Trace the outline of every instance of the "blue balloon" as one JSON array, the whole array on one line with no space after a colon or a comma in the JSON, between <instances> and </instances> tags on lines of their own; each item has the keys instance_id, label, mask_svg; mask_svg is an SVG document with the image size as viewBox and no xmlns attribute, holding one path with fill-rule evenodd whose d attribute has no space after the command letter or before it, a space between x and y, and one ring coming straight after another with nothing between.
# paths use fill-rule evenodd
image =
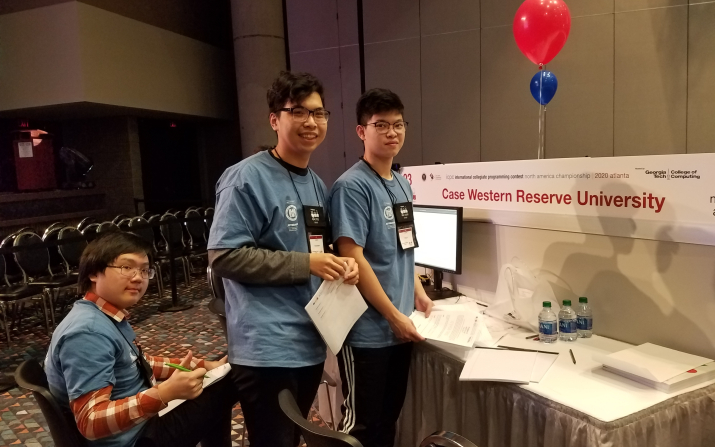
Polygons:
<instances>
[{"instance_id":1,"label":"blue balloon","mask_svg":"<svg viewBox=\"0 0 715 447\"><path fill-rule=\"evenodd\" d=\"M557 78L552 72L545 70L541 70L532 77L530 84L530 91L535 100L542 105L548 104L553 98L557 90L558 84Z\"/></svg>"}]
</instances>

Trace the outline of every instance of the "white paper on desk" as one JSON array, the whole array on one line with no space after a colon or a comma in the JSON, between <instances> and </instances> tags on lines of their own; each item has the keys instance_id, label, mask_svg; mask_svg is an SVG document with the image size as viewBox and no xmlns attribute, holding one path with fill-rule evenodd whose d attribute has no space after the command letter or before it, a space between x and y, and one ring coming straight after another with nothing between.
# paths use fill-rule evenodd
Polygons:
<instances>
[{"instance_id":1,"label":"white paper on desk","mask_svg":"<svg viewBox=\"0 0 715 447\"><path fill-rule=\"evenodd\" d=\"M207 372L206 375L209 377L205 377L203 381L203 388L207 387L226 376L231 369L230 363L227 363L222 365ZM168 413L185 401L184 399L177 399L169 401L167 407L159 412L160 417Z\"/></svg>"},{"instance_id":2,"label":"white paper on desk","mask_svg":"<svg viewBox=\"0 0 715 447\"><path fill-rule=\"evenodd\" d=\"M531 374L530 381L534 383L539 383L543 378L551 367L557 358L559 354L553 354L541 352L538 352L535 361L533 369Z\"/></svg>"},{"instance_id":3,"label":"white paper on desk","mask_svg":"<svg viewBox=\"0 0 715 447\"><path fill-rule=\"evenodd\" d=\"M595 359L605 365L657 382L663 382L696 367L713 361L713 360L648 343L603 356L599 356Z\"/></svg>"},{"instance_id":4,"label":"white paper on desk","mask_svg":"<svg viewBox=\"0 0 715 447\"><path fill-rule=\"evenodd\" d=\"M485 349L475 348L470 354L466 362L459 379L461 381L488 381L509 382L527 384L530 382L537 356L537 352L516 351L504 349Z\"/></svg>"},{"instance_id":5,"label":"white paper on desk","mask_svg":"<svg viewBox=\"0 0 715 447\"><path fill-rule=\"evenodd\" d=\"M433 308L429 318L425 318L424 312L414 311L410 317L414 323L418 333L427 339L444 342L466 347L473 347L480 329L478 322L479 315L470 311L457 311L447 310L443 308L437 309Z\"/></svg>"},{"instance_id":6,"label":"white paper on desk","mask_svg":"<svg viewBox=\"0 0 715 447\"><path fill-rule=\"evenodd\" d=\"M344 284L344 278L332 281L324 281L310 301L305 307L306 311L315 325L321 336L333 354L337 356L349 332L355 323L368 307L356 286Z\"/></svg>"}]
</instances>

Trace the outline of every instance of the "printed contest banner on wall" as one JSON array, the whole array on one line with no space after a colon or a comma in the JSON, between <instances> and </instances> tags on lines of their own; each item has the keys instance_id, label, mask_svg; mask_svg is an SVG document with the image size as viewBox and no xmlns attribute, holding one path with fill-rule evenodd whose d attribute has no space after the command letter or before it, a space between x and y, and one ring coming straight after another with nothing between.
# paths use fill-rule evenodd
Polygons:
<instances>
[{"instance_id":1,"label":"printed contest banner on wall","mask_svg":"<svg viewBox=\"0 0 715 447\"><path fill-rule=\"evenodd\" d=\"M404 167L402 174L412 185L414 204L457 206L465 207L464 219L485 221L503 225L711 245L715 245L715 154L684 154L676 155L527 160Z\"/></svg>"}]
</instances>

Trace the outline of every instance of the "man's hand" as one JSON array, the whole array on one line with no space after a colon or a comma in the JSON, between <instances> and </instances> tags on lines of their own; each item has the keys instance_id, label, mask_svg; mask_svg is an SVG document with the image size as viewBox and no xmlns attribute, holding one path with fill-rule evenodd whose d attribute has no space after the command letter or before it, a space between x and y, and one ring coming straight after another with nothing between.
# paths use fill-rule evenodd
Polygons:
<instances>
[{"instance_id":1,"label":"man's hand","mask_svg":"<svg viewBox=\"0 0 715 447\"><path fill-rule=\"evenodd\" d=\"M346 263L348 267L345 271L349 270L350 272L349 274L344 276L344 283L350 285L356 285L359 281L359 268L357 263L354 258L345 257L341 257L340 260Z\"/></svg>"},{"instance_id":2,"label":"man's hand","mask_svg":"<svg viewBox=\"0 0 715 447\"><path fill-rule=\"evenodd\" d=\"M417 342L426 340L417 331L415 325L411 319L399 312L396 312L394 317L387 320L393 332L397 338L403 341L408 341Z\"/></svg>"},{"instance_id":3,"label":"man's hand","mask_svg":"<svg viewBox=\"0 0 715 447\"><path fill-rule=\"evenodd\" d=\"M329 281L336 280L345 274L345 265L343 259L327 253L310 253L310 273L313 275Z\"/></svg>"},{"instance_id":4,"label":"man's hand","mask_svg":"<svg viewBox=\"0 0 715 447\"><path fill-rule=\"evenodd\" d=\"M419 294L416 290L415 295L415 308L419 311L424 312L425 317L430 317L429 316L434 305L433 301L423 292Z\"/></svg>"},{"instance_id":5,"label":"man's hand","mask_svg":"<svg viewBox=\"0 0 715 447\"><path fill-rule=\"evenodd\" d=\"M217 361L212 361L204 360L205 369L208 371L212 370L227 363L227 356L224 356L224 357Z\"/></svg>"},{"instance_id":6,"label":"man's hand","mask_svg":"<svg viewBox=\"0 0 715 447\"><path fill-rule=\"evenodd\" d=\"M159 394L163 402L167 404L170 400L179 399L191 400L197 397L203 392L203 377L207 370L203 368L198 368L190 372L175 371L167 380L158 385ZM190 369L192 353L190 350L180 365Z\"/></svg>"}]
</instances>

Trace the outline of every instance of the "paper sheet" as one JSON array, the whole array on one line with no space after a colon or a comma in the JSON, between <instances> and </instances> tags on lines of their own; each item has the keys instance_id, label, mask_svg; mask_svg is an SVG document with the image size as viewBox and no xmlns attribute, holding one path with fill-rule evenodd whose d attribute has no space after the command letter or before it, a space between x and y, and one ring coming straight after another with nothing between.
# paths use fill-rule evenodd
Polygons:
<instances>
[{"instance_id":1,"label":"paper sheet","mask_svg":"<svg viewBox=\"0 0 715 447\"><path fill-rule=\"evenodd\" d=\"M434 307L429 318L425 318L424 312L414 311L410 317L417 329L418 333L427 339L444 342L466 347L472 347L477 340L478 334L483 336L484 325L479 325L479 315L473 312L460 310L455 311L449 310L444 310Z\"/></svg>"},{"instance_id":2,"label":"paper sheet","mask_svg":"<svg viewBox=\"0 0 715 447\"><path fill-rule=\"evenodd\" d=\"M305 309L332 353L337 356L349 332L355 323L368 307L356 286L344 284L344 278L333 281L324 281L308 304Z\"/></svg>"},{"instance_id":3,"label":"paper sheet","mask_svg":"<svg viewBox=\"0 0 715 447\"><path fill-rule=\"evenodd\" d=\"M663 382L696 367L713 361L713 360L648 343L639 346L619 351L596 359L605 365L657 382Z\"/></svg>"},{"instance_id":4,"label":"paper sheet","mask_svg":"<svg viewBox=\"0 0 715 447\"><path fill-rule=\"evenodd\" d=\"M540 352L537 355L531 375L530 382L537 383L541 381L558 357L559 355Z\"/></svg>"},{"instance_id":5,"label":"paper sheet","mask_svg":"<svg viewBox=\"0 0 715 447\"><path fill-rule=\"evenodd\" d=\"M504 349L482 349L476 348L470 354L459 378L460 381L491 381L508 382L528 384L531 379L537 357L537 352L516 351Z\"/></svg>"},{"instance_id":6,"label":"paper sheet","mask_svg":"<svg viewBox=\"0 0 715 447\"><path fill-rule=\"evenodd\" d=\"M205 377L203 381L203 388L207 387L226 376L231 369L229 362L225 364L207 372L206 375L209 377ZM177 399L170 401L167 405L167 407L159 412L160 417L168 413L185 401L184 399Z\"/></svg>"}]
</instances>

